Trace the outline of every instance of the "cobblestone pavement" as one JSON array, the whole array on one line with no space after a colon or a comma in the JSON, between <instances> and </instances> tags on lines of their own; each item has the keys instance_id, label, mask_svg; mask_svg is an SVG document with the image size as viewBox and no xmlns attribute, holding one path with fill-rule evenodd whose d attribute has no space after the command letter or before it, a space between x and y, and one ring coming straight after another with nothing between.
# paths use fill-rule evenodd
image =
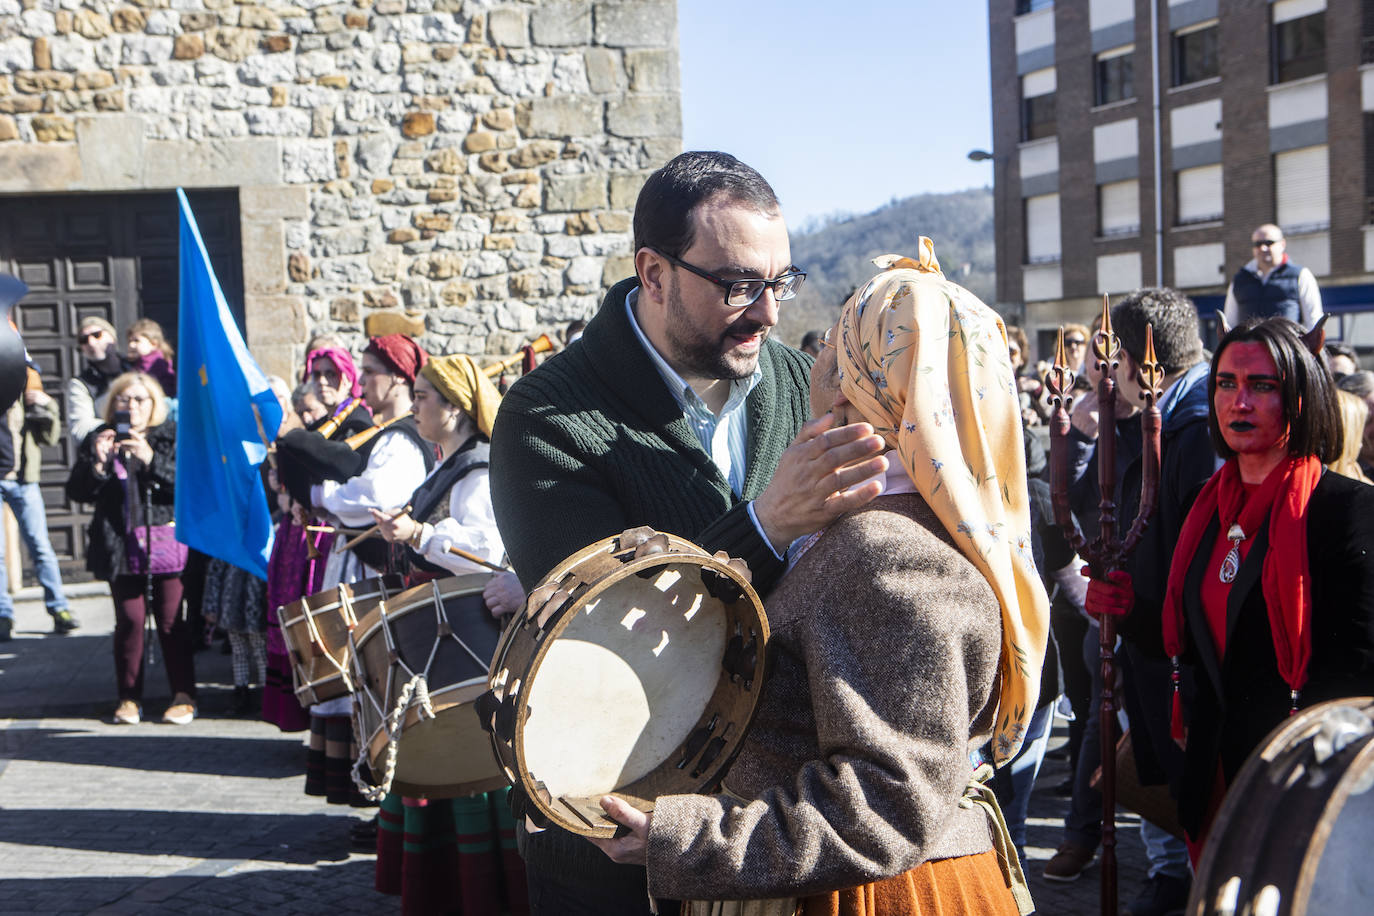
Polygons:
<instances>
[{"instance_id":1,"label":"cobblestone pavement","mask_svg":"<svg viewBox=\"0 0 1374 916\"><path fill-rule=\"evenodd\" d=\"M144 724L132 727L107 724L114 702L111 636L114 615L108 596L89 596L73 602L83 627L67 638L46 635L51 626L39 600L17 601L15 640L0 646L0 916L23 914L314 914L399 912L399 901L372 890L374 857L350 851L347 829L367 812L327 805L302 793L305 752L302 735L284 735L266 723L225 717L231 685L229 659L215 647L196 655L202 717L185 727L157 723L169 695L161 667L149 673ZM1029 835L1030 881L1040 914L1088 915L1098 913L1098 865L1073 884L1048 885L1038 874L1058 843L1067 802L1050 791L1068 772L1064 761L1048 759L1033 799ZM1133 815L1119 817L1121 898L1128 901L1143 878L1144 859Z\"/></svg>"}]
</instances>

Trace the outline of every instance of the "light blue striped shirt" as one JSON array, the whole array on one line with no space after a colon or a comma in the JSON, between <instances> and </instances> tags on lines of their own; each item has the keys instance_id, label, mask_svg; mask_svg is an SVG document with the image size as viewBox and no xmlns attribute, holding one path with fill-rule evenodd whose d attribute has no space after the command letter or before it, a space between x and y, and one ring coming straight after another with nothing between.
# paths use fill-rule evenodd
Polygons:
<instances>
[{"instance_id":1,"label":"light blue striped shirt","mask_svg":"<svg viewBox=\"0 0 1374 916\"><path fill-rule=\"evenodd\" d=\"M639 326L633 310L639 291L638 286L626 296L626 309L631 327L671 393L682 409L685 417L704 449L738 497L742 492L748 460L747 449L748 426L746 398L762 378L762 370L757 366L750 377L731 381L729 396L719 415L714 414L702 399L661 356Z\"/></svg>"}]
</instances>

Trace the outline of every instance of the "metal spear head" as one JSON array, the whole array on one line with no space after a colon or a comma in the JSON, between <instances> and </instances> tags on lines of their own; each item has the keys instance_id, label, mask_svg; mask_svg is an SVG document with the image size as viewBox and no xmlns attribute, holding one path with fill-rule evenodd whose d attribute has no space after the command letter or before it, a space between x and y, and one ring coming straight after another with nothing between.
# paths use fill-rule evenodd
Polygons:
<instances>
[{"instance_id":1,"label":"metal spear head","mask_svg":"<svg viewBox=\"0 0 1374 916\"><path fill-rule=\"evenodd\" d=\"M1152 325L1147 324L1145 346L1142 362L1138 368L1138 379L1141 389L1141 397L1149 405L1156 404L1162 396L1162 384L1166 374L1163 368L1157 359L1154 347Z\"/></svg>"},{"instance_id":2,"label":"metal spear head","mask_svg":"<svg viewBox=\"0 0 1374 916\"><path fill-rule=\"evenodd\" d=\"M1044 382L1049 394L1049 403L1054 407L1062 406L1067 410L1072 400L1068 395L1077 379L1075 374L1068 366L1064 341L1064 330L1062 326L1058 330L1055 358L1052 367L1046 374Z\"/></svg>"},{"instance_id":3,"label":"metal spear head","mask_svg":"<svg viewBox=\"0 0 1374 916\"><path fill-rule=\"evenodd\" d=\"M1120 349L1120 341L1113 331L1111 323L1109 297L1104 294L1100 329L1094 336L1092 344L1092 351L1101 372L1104 376L1114 376L1111 370L1115 368Z\"/></svg>"}]
</instances>

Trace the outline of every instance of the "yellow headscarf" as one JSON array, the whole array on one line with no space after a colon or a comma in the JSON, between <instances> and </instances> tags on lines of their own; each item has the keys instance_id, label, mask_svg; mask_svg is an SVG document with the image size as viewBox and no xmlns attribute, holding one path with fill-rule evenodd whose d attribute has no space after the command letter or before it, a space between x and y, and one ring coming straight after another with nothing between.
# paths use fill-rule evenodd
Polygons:
<instances>
[{"instance_id":1,"label":"yellow headscarf","mask_svg":"<svg viewBox=\"0 0 1374 916\"><path fill-rule=\"evenodd\" d=\"M469 356L459 354L430 358L420 370L420 374L427 380L452 404L460 408L473 418L481 433L489 439L500 402L500 394L488 378Z\"/></svg>"},{"instance_id":2,"label":"yellow headscarf","mask_svg":"<svg viewBox=\"0 0 1374 916\"><path fill-rule=\"evenodd\" d=\"M920 237L918 259L887 255L873 260L883 271L853 295L843 308L836 344L842 391L895 451L915 486L964 553L986 577L1002 606L1003 644L999 670L1000 695L993 742L995 765L1002 765L1017 754L1036 702L1048 635L1049 601L1032 559L1022 424L1003 322L997 314L964 289L944 279L930 239Z\"/></svg>"}]
</instances>

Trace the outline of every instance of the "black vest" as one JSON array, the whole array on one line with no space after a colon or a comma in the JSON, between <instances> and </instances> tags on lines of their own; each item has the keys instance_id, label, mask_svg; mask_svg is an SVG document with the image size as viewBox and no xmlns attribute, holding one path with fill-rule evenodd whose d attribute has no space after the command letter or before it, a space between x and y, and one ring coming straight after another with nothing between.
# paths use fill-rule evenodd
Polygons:
<instances>
[{"instance_id":1,"label":"black vest","mask_svg":"<svg viewBox=\"0 0 1374 916\"><path fill-rule=\"evenodd\" d=\"M435 524L450 516L450 494L454 487L472 471L489 467L490 442L484 437L474 435L444 461L436 471L425 480L412 496L412 517L419 522ZM413 569L449 576L448 571L427 561L415 550L406 548L405 559L410 566L404 570L407 574Z\"/></svg>"},{"instance_id":2,"label":"black vest","mask_svg":"<svg viewBox=\"0 0 1374 916\"><path fill-rule=\"evenodd\" d=\"M1289 260L1271 271L1264 280L1248 269L1242 269L1234 276L1232 289L1240 322L1253 318L1285 317L1295 322L1300 322L1299 278L1302 268Z\"/></svg>"}]
</instances>

